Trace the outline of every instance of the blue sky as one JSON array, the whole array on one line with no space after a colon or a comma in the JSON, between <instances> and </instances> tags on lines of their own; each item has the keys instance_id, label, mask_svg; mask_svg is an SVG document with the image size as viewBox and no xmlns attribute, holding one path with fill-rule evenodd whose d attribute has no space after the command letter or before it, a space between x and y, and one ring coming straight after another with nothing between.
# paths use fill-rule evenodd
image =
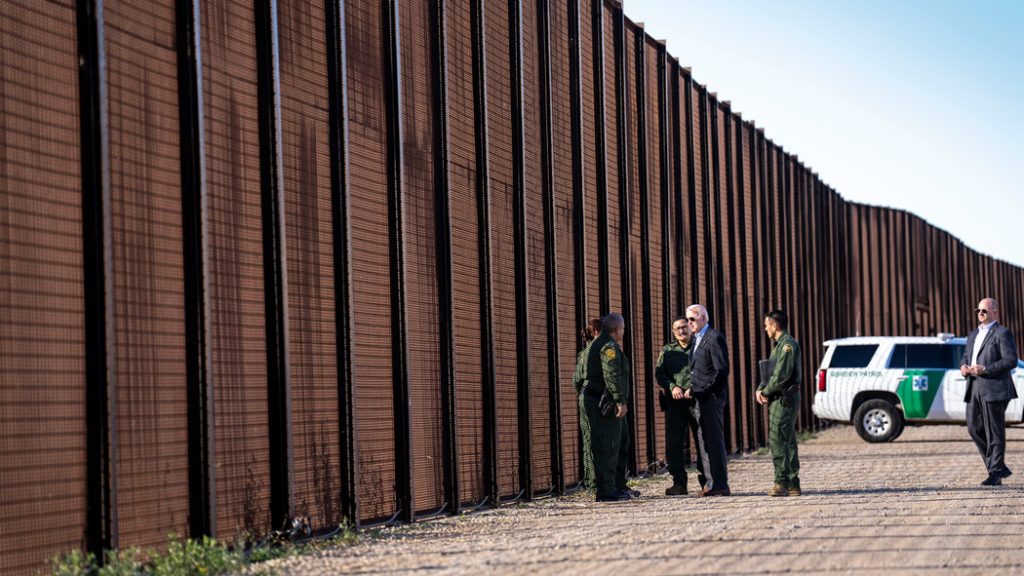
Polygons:
<instances>
[{"instance_id":1,"label":"blue sky","mask_svg":"<svg viewBox=\"0 0 1024 576\"><path fill-rule=\"evenodd\" d=\"M964 240L972 249L1024 266L1024 189L1021 185L1024 160L1024 0L936 1L915 0L765 1L624 0L626 14L655 38L667 40L668 50L685 66L692 66L694 76L791 152L848 200L907 209Z\"/></svg>"}]
</instances>

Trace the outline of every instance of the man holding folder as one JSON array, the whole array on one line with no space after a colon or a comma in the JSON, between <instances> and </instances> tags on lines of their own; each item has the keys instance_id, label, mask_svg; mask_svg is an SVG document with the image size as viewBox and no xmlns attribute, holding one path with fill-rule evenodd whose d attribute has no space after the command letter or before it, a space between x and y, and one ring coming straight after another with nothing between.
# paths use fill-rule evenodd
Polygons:
<instances>
[{"instance_id":1,"label":"man holding folder","mask_svg":"<svg viewBox=\"0 0 1024 576\"><path fill-rule=\"evenodd\" d=\"M801 355L799 344L788 332L788 317L783 310L773 310L767 314L764 320L764 328L767 335L775 342L769 360L760 362L763 372L761 382L756 392L756 402L769 407L769 444L775 471L775 484L768 494L773 497L800 496L799 465L795 427L801 397L799 386L802 381L800 369Z\"/></svg>"}]
</instances>

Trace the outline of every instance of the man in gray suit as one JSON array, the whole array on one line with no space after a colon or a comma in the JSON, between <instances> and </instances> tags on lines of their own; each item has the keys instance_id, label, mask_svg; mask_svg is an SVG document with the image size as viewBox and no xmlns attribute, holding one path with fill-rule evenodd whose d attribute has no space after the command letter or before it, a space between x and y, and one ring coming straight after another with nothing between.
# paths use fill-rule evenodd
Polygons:
<instances>
[{"instance_id":1,"label":"man in gray suit","mask_svg":"<svg viewBox=\"0 0 1024 576\"><path fill-rule=\"evenodd\" d=\"M729 371L728 355L725 338L722 333L709 326L708 312L704 306L696 304L686 308L686 318L691 330L692 347L689 362L692 387L684 392L684 397L697 399L695 410L698 423L698 446L706 480L705 488L698 496L727 496L731 495L727 474L727 455L724 431L724 409L728 401L727 379Z\"/></svg>"},{"instance_id":2,"label":"man in gray suit","mask_svg":"<svg viewBox=\"0 0 1024 576\"><path fill-rule=\"evenodd\" d=\"M984 298L978 305L976 312L980 326L969 334L960 370L967 380L965 399L968 431L978 448L986 464L988 476L981 484L985 486L996 486L1013 473L1004 464L1006 439L1005 430L1005 411L1010 400L1018 398L1010 373L1017 365L1018 358L1013 334L1009 329L999 324L998 303L992 298Z\"/></svg>"}]
</instances>

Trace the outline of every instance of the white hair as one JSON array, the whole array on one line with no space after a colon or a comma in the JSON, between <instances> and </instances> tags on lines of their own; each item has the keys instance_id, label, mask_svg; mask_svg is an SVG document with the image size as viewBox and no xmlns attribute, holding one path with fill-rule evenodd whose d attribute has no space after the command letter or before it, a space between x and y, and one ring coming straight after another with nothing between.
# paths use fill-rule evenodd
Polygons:
<instances>
[{"instance_id":1,"label":"white hair","mask_svg":"<svg viewBox=\"0 0 1024 576\"><path fill-rule=\"evenodd\" d=\"M706 322L710 321L709 320L708 311L703 305L699 304L694 304L687 307L686 310L687 313L694 311L696 311L701 318Z\"/></svg>"}]
</instances>

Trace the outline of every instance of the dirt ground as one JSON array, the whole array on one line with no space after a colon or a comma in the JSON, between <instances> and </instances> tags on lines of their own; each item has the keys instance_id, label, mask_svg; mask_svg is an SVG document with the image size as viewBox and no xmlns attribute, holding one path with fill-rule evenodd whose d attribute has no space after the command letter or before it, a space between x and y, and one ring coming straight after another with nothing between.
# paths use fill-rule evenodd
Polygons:
<instances>
[{"instance_id":1,"label":"dirt ground","mask_svg":"<svg viewBox=\"0 0 1024 576\"><path fill-rule=\"evenodd\" d=\"M908 428L895 443L878 445L863 443L849 425L828 430L800 446L802 497L768 498L773 473L769 455L738 456L730 461L731 498L666 497L662 494L671 481L665 476L642 480L637 486L644 496L626 503L597 504L583 493L380 531L355 545L269 563L261 571L280 574L582 574L592 575L661 574L769 574L773 573L886 574L942 573L957 574L1024 574L1024 427L1008 429L1007 465L1017 473L1000 487L988 488L978 485L985 476L982 461L963 426Z\"/></svg>"}]
</instances>

